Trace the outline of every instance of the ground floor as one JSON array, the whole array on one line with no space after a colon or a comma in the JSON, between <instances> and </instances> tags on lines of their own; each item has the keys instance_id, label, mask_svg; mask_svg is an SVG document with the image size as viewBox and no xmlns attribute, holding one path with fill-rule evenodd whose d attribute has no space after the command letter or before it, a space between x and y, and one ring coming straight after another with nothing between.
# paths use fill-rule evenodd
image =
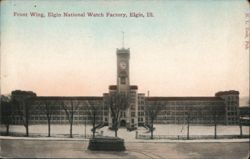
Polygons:
<instances>
[{"instance_id":1,"label":"ground floor","mask_svg":"<svg viewBox=\"0 0 250 159\"><path fill-rule=\"evenodd\" d=\"M56 140L50 139L46 140L32 139L4 139L0 139L1 146L1 150L0 157L3 158L110 158L144 158L142 159L151 158L157 158L184 159L197 158L201 159L206 158L219 159L248 159L249 155L249 144L247 141L229 142L231 141L217 142L174 142L127 142L125 144L127 150L123 152L105 151L91 151L87 149L88 144L88 140Z\"/></svg>"}]
</instances>

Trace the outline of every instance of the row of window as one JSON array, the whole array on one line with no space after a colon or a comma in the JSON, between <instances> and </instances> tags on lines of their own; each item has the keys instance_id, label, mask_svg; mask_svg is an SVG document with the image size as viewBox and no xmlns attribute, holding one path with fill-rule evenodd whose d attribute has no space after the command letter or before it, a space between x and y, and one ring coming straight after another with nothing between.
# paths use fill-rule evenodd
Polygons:
<instances>
[{"instance_id":1,"label":"row of window","mask_svg":"<svg viewBox=\"0 0 250 159\"><path fill-rule=\"evenodd\" d=\"M227 96L227 100L234 101L235 101L239 100L239 96Z\"/></svg>"},{"instance_id":2,"label":"row of window","mask_svg":"<svg viewBox=\"0 0 250 159\"><path fill-rule=\"evenodd\" d=\"M163 105L167 105L182 106L199 106L204 105L211 106L222 105L225 103L222 101L218 101L220 102L214 101L215 102L211 101L147 101L146 100L147 104L151 105L150 104L156 105L155 104Z\"/></svg>"},{"instance_id":3,"label":"row of window","mask_svg":"<svg viewBox=\"0 0 250 159\"><path fill-rule=\"evenodd\" d=\"M161 116L160 118L160 116L155 119L160 120L186 120L189 118L185 117L173 117ZM191 117L188 119L193 120L213 120L214 118L210 116L211 117L207 116L205 117ZM218 117L218 119L224 120L226 118L222 117Z\"/></svg>"},{"instance_id":4,"label":"row of window","mask_svg":"<svg viewBox=\"0 0 250 159\"><path fill-rule=\"evenodd\" d=\"M230 116L237 116L237 112L228 112L227 114Z\"/></svg>"},{"instance_id":5,"label":"row of window","mask_svg":"<svg viewBox=\"0 0 250 159\"><path fill-rule=\"evenodd\" d=\"M138 106L138 110L144 110L144 106Z\"/></svg>"},{"instance_id":6,"label":"row of window","mask_svg":"<svg viewBox=\"0 0 250 159\"><path fill-rule=\"evenodd\" d=\"M143 122L145 120L142 118L138 118L138 122Z\"/></svg>"},{"instance_id":7,"label":"row of window","mask_svg":"<svg viewBox=\"0 0 250 159\"><path fill-rule=\"evenodd\" d=\"M32 116L31 115L30 120L47 120L47 117L45 116ZM75 115L74 120L85 120L85 119L89 120L93 119L89 116L84 116L86 117L80 116L76 116ZM52 116L51 120L67 120L67 117L65 116ZM10 119L15 120L21 120L22 118L18 116L14 116L16 117L13 117ZM102 116L97 116L96 119L98 120L102 119Z\"/></svg>"},{"instance_id":8,"label":"row of window","mask_svg":"<svg viewBox=\"0 0 250 159\"><path fill-rule=\"evenodd\" d=\"M144 116L144 112L138 112L138 116Z\"/></svg>"}]
</instances>

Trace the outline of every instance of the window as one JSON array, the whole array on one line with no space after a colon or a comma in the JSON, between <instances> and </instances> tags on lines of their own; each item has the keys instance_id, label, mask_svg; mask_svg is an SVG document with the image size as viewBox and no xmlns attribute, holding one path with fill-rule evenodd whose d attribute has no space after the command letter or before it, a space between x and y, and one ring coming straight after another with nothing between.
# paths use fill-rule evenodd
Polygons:
<instances>
[{"instance_id":1,"label":"window","mask_svg":"<svg viewBox=\"0 0 250 159\"><path fill-rule=\"evenodd\" d=\"M132 124L134 124L134 119L131 120Z\"/></svg>"},{"instance_id":2,"label":"window","mask_svg":"<svg viewBox=\"0 0 250 159\"><path fill-rule=\"evenodd\" d=\"M121 78L121 84L126 84L126 80L125 77L121 77L120 80Z\"/></svg>"},{"instance_id":3,"label":"window","mask_svg":"<svg viewBox=\"0 0 250 159\"><path fill-rule=\"evenodd\" d=\"M131 117L135 117L135 112L131 112Z\"/></svg>"},{"instance_id":4,"label":"window","mask_svg":"<svg viewBox=\"0 0 250 159\"><path fill-rule=\"evenodd\" d=\"M135 110L135 105L133 104L131 104L131 109L134 110Z\"/></svg>"}]
</instances>

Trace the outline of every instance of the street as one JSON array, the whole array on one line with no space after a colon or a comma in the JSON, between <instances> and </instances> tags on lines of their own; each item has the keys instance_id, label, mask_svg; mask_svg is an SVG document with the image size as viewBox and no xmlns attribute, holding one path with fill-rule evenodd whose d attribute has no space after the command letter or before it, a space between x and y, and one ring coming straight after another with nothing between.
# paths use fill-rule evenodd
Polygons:
<instances>
[{"instance_id":1,"label":"street","mask_svg":"<svg viewBox=\"0 0 250 159\"><path fill-rule=\"evenodd\" d=\"M205 143L195 142L165 142L161 143L153 142L155 143L149 142L126 142L126 151L122 152L104 151L91 151L87 150L88 141L78 140L39 140L30 138L29 140L21 139L0 139L1 143L1 158L7 157L14 158L157 158L180 159L200 158L213 159L248 159L249 153L249 142L209 142Z\"/></svg>"}]
</instances>

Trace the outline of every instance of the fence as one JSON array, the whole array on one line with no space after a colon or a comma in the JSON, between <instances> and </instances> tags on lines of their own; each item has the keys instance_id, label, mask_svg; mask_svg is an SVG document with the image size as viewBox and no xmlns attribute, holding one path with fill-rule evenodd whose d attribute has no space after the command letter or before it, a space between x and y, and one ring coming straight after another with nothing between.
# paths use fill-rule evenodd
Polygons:
<instances>
[{"instance_id":1,"label":"fence","mask_svg":"<svg viewBox=\"0 0 250 159\"><path fill-rule=\"evenodd\" d=\"M180 140L185 140L187 139L187 135L176 135L178 136L174 135L154 135L153 138L156 139L163 139ZM226 139L243 138L250 138L250 135L241 135L243 136L237 135L217 135L217 139ZM189 135L189 139L214 139L214 135ZM151 136L149 135L143 135L139 134L137 137L137 139L142 139L147 140L151 139Z\"/></svg>"}]
</instances>

